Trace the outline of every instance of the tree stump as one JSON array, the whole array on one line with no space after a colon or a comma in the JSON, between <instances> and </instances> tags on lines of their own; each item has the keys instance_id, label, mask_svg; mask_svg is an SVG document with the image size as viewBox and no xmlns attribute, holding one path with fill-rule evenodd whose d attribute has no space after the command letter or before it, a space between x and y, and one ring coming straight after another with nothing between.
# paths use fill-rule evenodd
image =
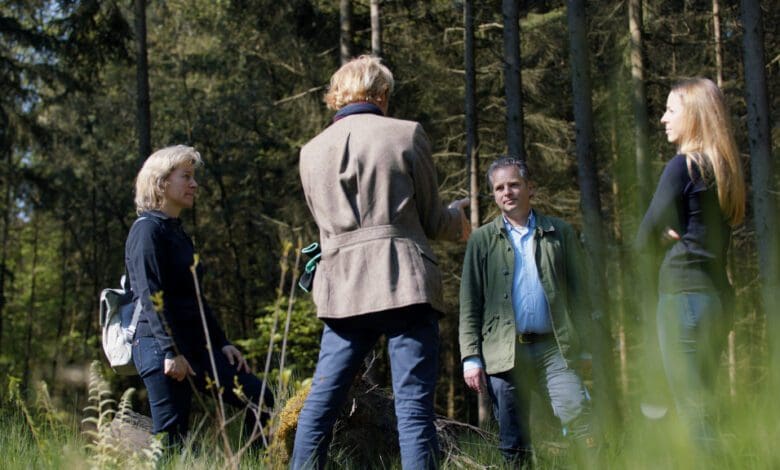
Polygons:
<instances>
[{"instance_id":1,"label":"tree stump","mask_svg":"<svg viewBox=\"0 0 780 470\"><path fill-rule=\"evenodd\" d=\"M333 430L333 440L330 447L330 455L345 459L356 468L370 468L376 466L378 460L385 460L385 464L399 458L398 436L392 395L389 390L373 386L361 377L352 386L346 404L340 413ZM490 442L490 445L497 445L496 436L469 424L438 416L435 422L443 462L452 462L456 467L473 468L482 467L465 455L459 447L459 439L466 433L473 433L480 438ZM279 415L279 425L269 448L269 457L275 468L287 468L292 451L298 417L311 386L302 389L295 395L289 399Z\"/></svg>"},{"instance_id":2,"label":"tree stump","mask_svg":"<svg viewBox=\"0 0 780 470\"><path fill-rule=\"evenodd\" d=\"M130 454L141 454L144 449L149 449L153 441L152 431L152 422L150 417L144 415L131 410L127 410L120 416L118 415L110 424L110 434L114 444L120 452Z\"/></svg>"}]
</instances>

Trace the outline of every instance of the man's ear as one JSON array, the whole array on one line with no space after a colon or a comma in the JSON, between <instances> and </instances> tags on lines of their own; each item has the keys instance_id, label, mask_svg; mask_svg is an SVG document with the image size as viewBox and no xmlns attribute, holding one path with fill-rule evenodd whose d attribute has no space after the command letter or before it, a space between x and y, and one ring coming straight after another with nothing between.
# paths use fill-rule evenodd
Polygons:
<instances>
[{"instance_id":1,"label":"man's ear","mask_svg":"<svg viewBox=\"0 0 780 470\"><path fill-rule=\"evenodd\" d=\"M534 196L535 194L536 186L534 182L532 181L527 181L526 184L528 185L529 191L529 198Z\"/></svg>"}]
</instances>

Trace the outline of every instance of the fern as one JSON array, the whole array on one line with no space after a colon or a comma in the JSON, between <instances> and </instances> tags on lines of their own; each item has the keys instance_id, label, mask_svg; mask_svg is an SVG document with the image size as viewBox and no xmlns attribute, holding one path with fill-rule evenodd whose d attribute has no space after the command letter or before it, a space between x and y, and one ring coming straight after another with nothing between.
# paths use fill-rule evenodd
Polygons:
<instances>
[{"instance_id":1,"label":"fern","mask_svg":"<svg viewBox=\"0 0 780 470\"><path fill-rule=\"evenodd\" d=\"M132 399L135 389L130 387L123 394L118 404L113 398L109 385L101 373L99 362L95 361L90 366L88 406L83 409L88 416L81 421L90 427L82 431L91 439L87 446L90 453L90 464L93 469L117 468L129 465L135 468L154 469L162 457L163 451L162 441L158 438L150 439L149 444L136 450L121 442L121 426L130 424L130 414L132 410Z\"/></svg>"},{"instance_id":2,"label":"fern","mask_svg":"<svg viewBox=\"0 0 780 470\"><path fill-rule=\"evenodd\" d=\"M46 383L42 379L39 383L37 391L36 405L39 415L45 419L50 431L54 432L56 434L64 431L66 427L65 424L65 417L62 411L58 410L54 405Z\"/></svg>"}]
</instances>

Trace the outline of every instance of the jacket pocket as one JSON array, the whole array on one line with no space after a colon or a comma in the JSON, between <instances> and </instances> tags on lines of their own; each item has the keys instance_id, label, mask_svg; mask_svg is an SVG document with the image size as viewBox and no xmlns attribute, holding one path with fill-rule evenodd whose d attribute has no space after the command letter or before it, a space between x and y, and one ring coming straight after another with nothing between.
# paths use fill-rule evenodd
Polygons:
<instances>
[{"instance_id":1,"label":"jacket pocket","mask_svg":"<svg viewBox=\"0 0 780 470\"><path fill-rule=\"evenodd\" d=\"M482 336L483 342L487 338L493 334L497 326L498 320L498 315L492 315L483 322L482 331Z\"/></svg>"}]
</instances>

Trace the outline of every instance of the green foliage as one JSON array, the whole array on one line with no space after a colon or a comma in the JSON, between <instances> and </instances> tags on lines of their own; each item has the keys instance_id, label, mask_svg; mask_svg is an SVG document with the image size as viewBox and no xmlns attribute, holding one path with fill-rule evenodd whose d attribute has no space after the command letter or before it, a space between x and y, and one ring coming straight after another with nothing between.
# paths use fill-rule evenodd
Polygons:
<instances>
[{"instance_id":1,"label":"green foliage","mask_svg":"<svg viewBox=\"0 0 780 470\"><path fill-rule=\"evenodd\" d=\"M312 375L315 367L319 352L319 342L323 326L322 322L316 317L316 311L309 297L297 298L294 302L290 317L289 330L286 341L286 347L284 383L292 377L299 381ZM280 314L276 333L273 338L274 351L270 375L268 379L270 383L277 383L279 376L279 361L284 338L288 301L286 297L280 297L277 302L265 306L264 310L267 314L256 319L256 337L236 341L246 352L247 358L261 365L264 364L271 338L270 334L274 323L275 314Z\"/></svg>"}]
</instances>

